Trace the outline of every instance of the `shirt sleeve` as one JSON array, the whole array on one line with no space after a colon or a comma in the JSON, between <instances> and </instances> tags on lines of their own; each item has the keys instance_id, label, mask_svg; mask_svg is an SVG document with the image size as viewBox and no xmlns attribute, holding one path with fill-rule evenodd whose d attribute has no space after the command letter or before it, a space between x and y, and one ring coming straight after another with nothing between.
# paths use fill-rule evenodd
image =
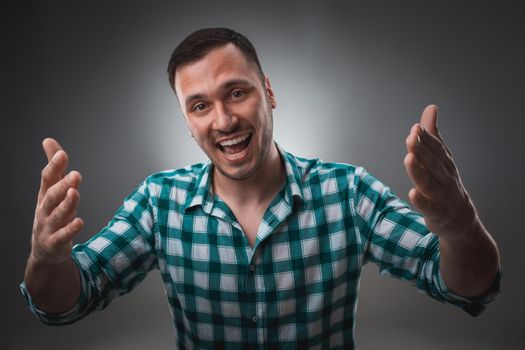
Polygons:
<instances>
[{"instance_id":1,"label":"shirt sleeve","mask_svg":"<svg viewBox=\"0 0 525 350\"><path fill-rule=\"evenodd\" d=\"M356 168L354 202L356 210L357 224L364 241L364 263L370 261L377 264L382 275L389 275L412 283L421 291L441 302L448 302L460 307L471 315L476 316L485 309L485 305L494 300L501 290L501 271L499 271L491 288L482 296L471 298L463 297L456 294L447 287L441 275L439 260L440 254L438 237L428 229L421 214L411 210L408 204L399 198L386 186L362 168Z\"/></svg>"},{"instance_id":2,"label":"shirt sleeve","mask_svg":"<svg viewBox=\"0 0 525 350\"><path fill-rule=\"evenodd\" d=\"M81 294L76 304L69 310L60 314L50 314L39 309L33 302L23 282L20 286L21 290L33 314L44 323L52 325L59 325L72 323L84 317L95 310L101 310L108 306L115 297L128 293L146 277L147 273L158 266L155 250L153 210L150 200L147 182L143 182L125 201L112 220L96 235L86 242L74 246L71 255L80 272L81 282Z\"/></svg>"}]
</instances>

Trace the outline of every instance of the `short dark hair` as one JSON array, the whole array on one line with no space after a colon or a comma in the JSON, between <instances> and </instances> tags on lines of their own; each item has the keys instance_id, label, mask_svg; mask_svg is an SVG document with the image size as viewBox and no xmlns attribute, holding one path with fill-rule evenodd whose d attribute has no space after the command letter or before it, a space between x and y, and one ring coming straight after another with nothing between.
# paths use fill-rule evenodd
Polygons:
<instances>
[{"instance_id":1,"label":"short dark hair","mask_svg":"<svg viewBox=\"0 0 525 350\"><path fill-rule=\"evenodd\" d=\"M258 69L262 80L264 80L264 75L255 49L252 43L246 37L239 33L227 28L204 28L196 31L187 36L174 50L170 58L167 71L170 85L175 92L175 75L177 68L183 65L195 62L202 58L212 50L226 45L230 43L234 44L244 54L248 61L254 63Z\"/></svg>"}]
</instances>

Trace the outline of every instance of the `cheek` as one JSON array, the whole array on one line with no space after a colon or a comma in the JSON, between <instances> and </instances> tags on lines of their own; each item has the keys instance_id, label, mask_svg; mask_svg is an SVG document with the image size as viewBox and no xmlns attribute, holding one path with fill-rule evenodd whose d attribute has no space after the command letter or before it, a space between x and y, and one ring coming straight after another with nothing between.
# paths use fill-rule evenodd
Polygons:
<instances>
[{"instance_id":1,"label":"cheek","mask_svg":"<svg viewBox=\"0 0 525 350\"><path fill-rule=\"evenodd\" d=\"M187 124L190 131L193 137L197 140L203 140L206 138L207 132L207 126L204 119L201 120L195 120L190 123Z\"/></svg>"},{"instance_id":2,"label":"cheek","mask_svg":"<svg viewBox=\"0 0 525 350\"><path fill-rule=\"evenodd\" d=\"M257 116L261 114L262 106L265 104L257 98L250 98L242 103L233 106L232 113L241 116L249 117L253 123L257 117Z\"/></svg>"},{"instance_id":3,"label":"cheek","mask_svg":"<svg viewBox=\"0 0 525 350\"><path fill-rule=\"evenodd\" d=\"M207 155L209 151L213 146L210 143L209 145L208 139L199 134L195 133L192 133L192 137L193 139L197 144Z\"/></svg>"}]
</instances>

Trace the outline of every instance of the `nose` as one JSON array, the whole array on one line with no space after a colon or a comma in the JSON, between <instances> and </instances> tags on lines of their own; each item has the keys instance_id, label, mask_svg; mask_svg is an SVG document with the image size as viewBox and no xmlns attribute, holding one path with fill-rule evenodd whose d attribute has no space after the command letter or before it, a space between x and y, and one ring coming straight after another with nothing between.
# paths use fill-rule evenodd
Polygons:
<instances>
[{"instance_id":1,"label":"nose","mask_svg":"<svg viewBox=\"0 0 525 350\"><path fill-rule=\"evenodd\" d=\"M213 129L226 133L231 132L235 129L238 124L238 120L237 116L228 109L222 104L216 104L215 116L213 124Z\"/></svg>"}]
</instances>

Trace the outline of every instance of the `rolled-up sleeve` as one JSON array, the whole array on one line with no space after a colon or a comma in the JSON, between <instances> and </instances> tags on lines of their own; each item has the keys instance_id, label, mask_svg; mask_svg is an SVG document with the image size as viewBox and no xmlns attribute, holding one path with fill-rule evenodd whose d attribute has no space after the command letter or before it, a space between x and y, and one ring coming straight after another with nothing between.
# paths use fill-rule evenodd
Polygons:
<instances>
[{"instance_id":1,"label":"rolled-up sleeve","mask_svg":"<svg viewBox=\"0 0 525 350\"><path fill-rule=\"evenodd\" d=\"M64 312L55 314L56 313L49 313L42 310L34 303L30 294L28 291L24 282L20 283L20 290L26 301L31 312L43 323L49 325L64 325L73 323L81 318L88 313L90 296L90 291L83 271L79 267L79 271L81 275L81 290L80 295L76 303L68 310ZM73 257L73 261L78 265L78 262Z\"/></svg>"},{"instance_id":2,"label":"rolled-up sleeve","mask_svg":"<svg viewBox=\"0 0 525 350\"><path fill-rule=\"evenodd\" d=\"M447 302L460 307L473 316L480 314L485 309L485 305L494 300L501 290L501 270L497 275L492 286L485 294L478 297L470 298L459 296L447 287L441 275L439 260L440 254L438 237L427 228L422 215L412 210L407 203L400 199L386 186L362 168L358 168L356 172L354 202L356 209L359 230L365 241L365 248L364 263L370 261L378 265L381 275L389 275L412 283L421 291L441 302Z\"/></svg>"},{"instance_id":3,"label":"rolled-up sleeve","mask_svg":"<svg viewBox=\"0 0 525 350\"><path fill-rule=\"evenodd\" d=\"M145 181L129 196L125 200L112 220L99 233L83 244L74 245L71 255L79 270L81 282L81 292L76 304L67 311L59 314L52 314L44 312L36 306L26 288L24 282L19 286L33 314L44 323L52 325L59 325L72 323L84 317L95 310L101 310L108 306L115 297L128 293L144 279L149 271L157 267L154 238L155 227L149 190L152 185Z\"/></svg>"}]
</instances>

